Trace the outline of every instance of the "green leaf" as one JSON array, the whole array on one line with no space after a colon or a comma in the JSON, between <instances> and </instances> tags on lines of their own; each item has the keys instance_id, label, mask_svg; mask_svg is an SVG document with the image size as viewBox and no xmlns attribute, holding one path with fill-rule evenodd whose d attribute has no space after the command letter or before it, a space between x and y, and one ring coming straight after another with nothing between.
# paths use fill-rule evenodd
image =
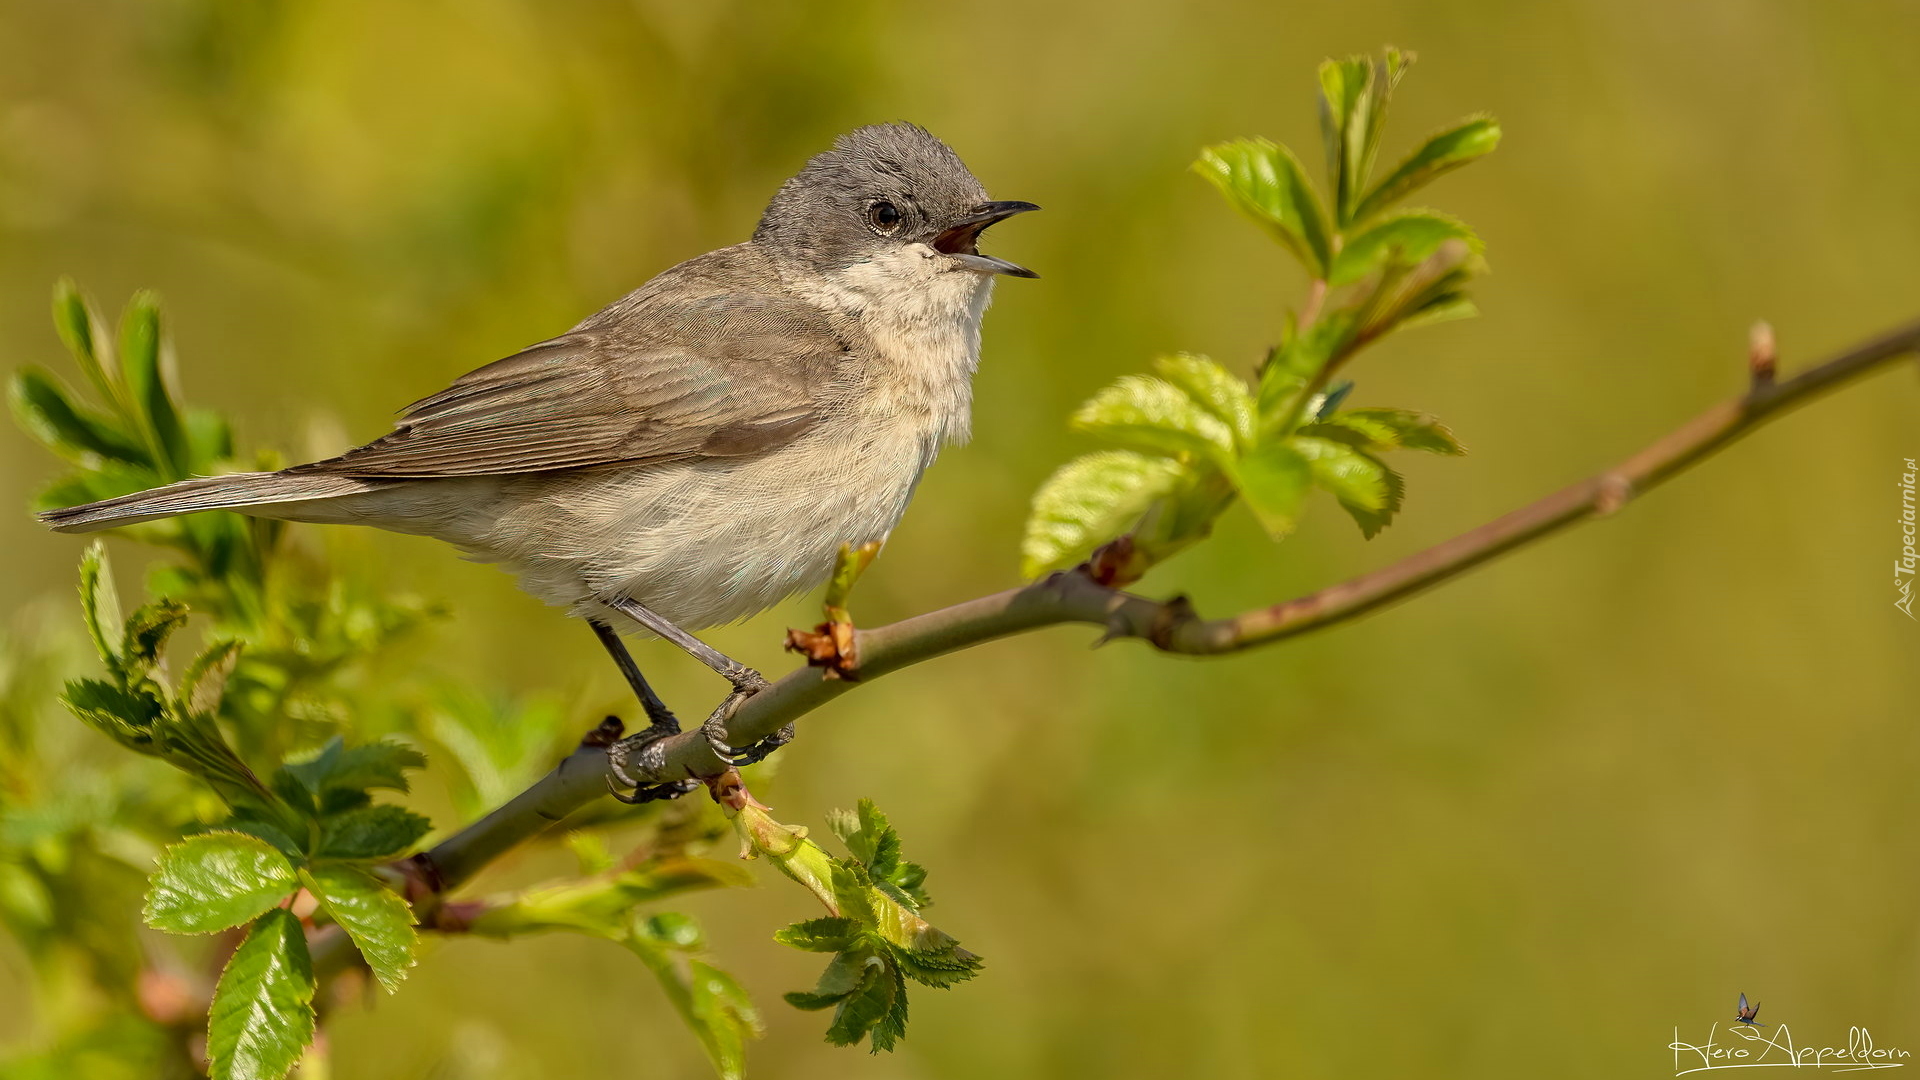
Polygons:
<instances>
[{"instance_id":1,"label":"green leaf","mask_svg":"<svg viewBox=\"0 0 1920 1080\"><path fill-rule=\"evenodd\" d=\"M215 992L210 1011L207 1052L212 1064L212 1080L278 1080L291 1070L314 1037L314 1016L311 1004L316 989L309 953L298 919L287 910L277 909L266 912L255 922L226 965Z\"/></svg>"},{"instance_id":2,"label":"green leaf","mask_svg":"<svg viewBox=\"0 0 1920 1080\"><path fill-rule=\"evenodd\" d=\"M1328 170L1330 200L1335 210L1336 223L1344 220L1354 197L1352 191L1365 181L1361 171L1360 153L1366 114L1371 112L1373 68L1371 61L1364 57L1350 57L1343 60L1328 59L1322 62L1318 70L1321 91L1319 113L1324 155Z\"/></svg>"},{"instance_id":3,"label":"green leaf","mask_svg":"<svg viewBox=\"0 0 1920 1080\"><path fill-rule=\"evenodd\" d=\"M821 952L840 952L853 948L862 934L861 926L852 919L837 916L816 918L792 924L776 932L773 939L778 943L806 951Z\"/></svg>"},{"instance_id":4,"label":"green leaf","mask_svg":"<svg viewBox=\"0 0 1920 1080\"><path fill-rule=\"evenodd\" d=\"M238 641L215 641L189 664L182 677L178 695L187 712L212 716L222 699L226 682L239 658L242 646Z\"/></svg>"},{"instance_id":5,"label":"green leaf","mask_svg":"<svg viewBox=\"0 0 1920 1080\"><path fill-rule=\"evenodd\" d=\"M1448 240L1461 240L1476 256L1482 249L1482 243L1469 227L1455 218L1430 210L1408 210L1389 215L1349 241L1336 258L1329 282L1336 286L1354 282L1390 264L1411 267L1426 259Z\"/></svg>"},{"instance_id":6,"label":"green leaf","mask_svg":"<svg viewBox=\"0 0 1920 1080\"><path fill-rule=\"evenodd\" d=\"M1386 408L1367 408L1338 412L1302 429L1303 434L1345 441L1369 451L1384 451L1404 448L1438 454L1458 456L1467 453L1449 429L1429 415L1409 410Z\"/></svg>"},{"instance_id":7,"label":"green leaf","mask_svg":"<svg viewBox=\"0 0 1920 1080\"><path fill-rule=\"evenodd\" d=\"M1320 120L1336 222L1342 225L1352 221L1352 210L1368 180L1393 90L1415 57L1389 46L1379 61L1360 56L1322 62L1319 71L1321 89Z\"/></svg>"},{"instance_id":8,"label":"green leaf","mask_svg":"<svg viewBox=\"0 0 1920 1080\"><path fill-rule=\"evenodd\" d=\"M1193 401L1226 426L1236 447L1247 445L1254 436L1256 407L1246 381L1229 371L1225 367L1205 356L1182 353L1158 358L1154 367L1164 379L1178 387Z\"/></svg>"},{"instance_id":9,"label":"green leaf","mask_svg":"<svg viewBox=\"0 0 1920 1080\"><path fill-rule=\"evenodd\" d=\"M67 682L61 698L62 704L83 721L127 748L149 755L159 755L162 751L154 729L163 714L163 704L151 694L132 690L99 680L83 679Z\"/></svg>"},{"instance_id":10,"label":"green leaf","mask_svg":"<svg viewBox=\"0 0 1920 1080\"><path fill-rule=\"evenodd\" d=\"M734 978L699 957L685 957L683 967L677 954L698 948L701 934L691 920L675 913L663 913L650 918L629 917L630 930L620 939L654 974L668 998L701 1043L719 1074L727 1080L736 1080L744 1074L745 1042L761 1033L760 1019L747 994Z\"/></svg>"},{"instance_id":11,"label":"green leaf","mask_svg":"<svg viewBox=\"0 0 1920 1080\"><path fill-rule=\"evenodd\" d=\"M302 844L292 838L281 824L255 816L253 809L244 814L238 813L221 823L220 828L253 836L267 843L295 862L304 861L307 854Z\"/></svg>"},{"instance_id":12,"label":"green leaf","mask_svg":"<svg viewBox=\"0 0 1920 1080\"><path fill-rule=\"evenodd\" d=\"M891 957L900 967L904 975L926 985L938 988L947 988L977 976L982 965L979 957L953 946L939 950L915 950L889 942L887 948Z\"/></svg>"},{"instance_id":13,"label":"green leaf","mask_svg":"<svg viewBox=\"0 0 1920 1080\"><path fill-rule=\"evenodd\" d=\"M1367 220L1444 174L1493 151L1500 141L1501 130L1497 121L1487 115L1472 118L1431 137L1367 194L1353 214L1352 221L1359 222Z\"/></svg>"},{"instance_id":14,"label":"green leaf","mask_svg":"<svg viewBox=\"0 0 1920 1080\"><path fill-rule=\"evenodd\" d=\"M171 636L187 623L188 613L185 607L173 601L163 600L141 606L126 620L120 654L123 668L132 677L143 677L160 663L160 655Z\"/></svg>"},{"instance_id":15,"label":"green leaf","mask_svg":"<svg viewBox=\"0 0 1920 1080\"><path fill-rule=\"evenodd\" d=\"M348 748L337 735L327 743L317 755L305 761L282 766L283 771L312 794L317 802L330 790L360 791L372 788L385 788L406 792L409 786L403 770L423 767L427 760L418 751L397 742L381 740Z\"/></svg>"},{"instance_id":16,"label":"green leaf","mask_svg":"<svg viewBox=\"0 0 1920 1080\"><path fill-rule=\"evenodd\" d=\"M104 420L87 413L73 404L67 392L48 373L32 368L15 373L9 384L10 405L20 426L38 441L64 456L72 457L87 454L137 465L146 464L149 459L145 451Z\"/></svg>"},{"instance_id":17,"label":"green leaf","mask_svg":"<svg viewBox=\"0 0 1920 1080\"><path fill-rule=\"evenodd\" d=\"M411 910L406 901L367 871L348 864L320 864L302 873L302 877L327 914L346 931L382 986L390 993L395 992L413 962L417 939Z\"/></svg>"},{"instance_id":18,"label":"green leaf","mask_svg":"<svg viewBox=\"0 0 1920 1080\"><path fill-rule=\"evenodd\" d=\"M1301 261L1315 278L1324 278L1329 264L1330 245L1325 215L1300 163L1291 150L1262 138L1224 143L1204 149L1192 168L1220 190L1232 206L1262 226Z\"/></svg>"},{"instance_id":19,"label":"green leaf","mask_svg":"<svg viewBox=\"0 0 1920 1080\"><path fill-rule=\"evenodd\" d=\"M1080 457L1057 470L1036 492L1022 545L1023 573L1031 578L1049 570L1073 565L1087 558L1099 545L1119 535L1139 519L1155 501L1175 491L1191 475L1184 464L1162 457L1153 457L1129 451L1104 451Z\"/></svg>"},{"instance_id":20,"label":"green leaf","mask_svg":"<svg viewBox=\"0 0 1920 1080\"><path fill-rule=\"evenodd\" d=\"M1172 382L1144 375L1128 375L1097 393L1072 416L1073 428L1149 453L1231 456L1236 442L1231 428Z\"/></svg>"},{"instance_id":21,"label":"green leaf","mask_svg":"<svg viewBox=\"0 0 1920 1080\"><path fill-rule=\"evenodd\" d=\"M108 345L99 319L72 279L63 278L55 286L52 311L57 334L74 358L76 363L108 403L117 402L119 398L111 370L99 352Z\"/></svg>"},{"instance_id":22,"label":"green leaf","mask_svg":"<svg viewBox=\"0 0 1920 1080\"><path fill-rule=\"evenodd\" d=\"M737 1080L744 1075L745 1043L750 1038L757 1037L761 1030L759 1016L748 994L732 976L700 958L688 959L686 980L689 993L687 1021L707 1052L717 1071L724 1080Z\"/></svg>"},{"instance_id":23,"label":"green leaf","mask_svg":"<svg viewBox=\"0 0 1920 1080\"><path fill-rule=\"evenodd\" d=\"M853 991L849 990L836 993L791 991L783 994L783 1000L792 1007L805 1011L818 1011L833 1007L845 999Z\"/></svg>"},{"instance_id":24,"label":"green leaf","mask_svg":"<svg viewBox=\"0 0 1920 1080\"><path fill-rule=\"evenodd\" d=\"M1313 482L1333 495L1360 527L1365 537L1370 539L1388 524L1401 507L1404 486L1397 473L1369 454L1342 442L1300 435L1290 442L1309 462Z\"/></svg>"},{"instance_id":25,"label":"green leaf","mask_svg":"<svg viewBox=\"0 0 1920 1080\"><path fill-rule=\"evenodd\" d=\"M323 823L317 857L348 859L382 859L395 857L405 852L432 829L429 819L394 805L373 805L350 810L327 818Z\"/></svg>"},{"instance_id":26,"label":"green leaf","mask_svg":"<svg viewBox=\"0 0 1920 1080\"><path fill-rule=\"evenodd\" d=\"M839 1046L854 1045L871 1034L873 1051L890 1050L904 1027L905 1015L904 1001L905 991L897 971L878 957L870 956L863 961L859 979L852 991L839 1002L826 1036L830 1044ZM896 999L899 1003L899 1021L897 1025L888 1023L896 1009Z\"/></svg>"},{"instance_id":27,"label":"green leaf","mask_svg":"<svg viewBox=\"0 0 1920 1080\"><path fill-rule=\"evenodd\" d=\"M90 637L100 658L112 669L117 670L119 662L118 645L123 625L104 544L96 540L85 549L79 570L79 585L83 616Z\"/></svg>"},{"instance_id":28,"label":"green leaf","mask_svg":"<svg viewBox=\"0 0 1920 1080\"><path fill-rule=\"evenodd\" d=\"M829 815L829 826L867 870L874 886L911 910L926 906L931 902L922 888L927 873L923 867L904 860L899 834L872 800L862 798L854 815L839 810Z\"/></svg>"},{"instance_id":29,"label":"green leaf","mask_svg":"<svg viewBox=\"0 0 1920 1080\"><path fill-rule=\"evenodd\" d=\"M1280 539L1292 532L1310 483L1310 472L1307 460L1288 443L1276 442L1260 446L1234 464L1233 480L1251 509L1272 538Z\"/></svg>"},{"instance_id":30,"label":"green leaf","mask_svg":"<svg viewBox=\"0 0 1920 1080\"><path fill-rule=\"evenodd\" d=\"M152 293L143 291L133 296L123 316L120 337L120 352L124 381L135 408L139 411L153 441L156 463L170 478L185 478L189 452L182 419L169 391L162 361L162 347L158 300Z\"/></svg>"},{"instance_id":31,"label":"green leaf","mask_svg":"<svg viewBox=\"0 0 1920 1080\"><path fill-rule=\"evenodd\" d=\"M257 837L234 831L218 831L194 835L166 849L150 882L143 915L149 926L181 934L213 933L244 924L289 898L297 886L294 867L283 853Z\"/></svg>"}]
</instances>

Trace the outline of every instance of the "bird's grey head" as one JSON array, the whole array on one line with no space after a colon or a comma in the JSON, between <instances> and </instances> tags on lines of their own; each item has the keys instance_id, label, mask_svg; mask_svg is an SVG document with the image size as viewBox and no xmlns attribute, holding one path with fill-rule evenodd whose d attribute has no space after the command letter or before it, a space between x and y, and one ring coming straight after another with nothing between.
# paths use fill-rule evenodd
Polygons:
<instances>
[{"instance_id":1,"label":"bird's grey head","mask_svg":"<svg viewBox=\"0 0 1920 1080\"><path fill-rule=\"evenodd\" d=\"M861 127L836 139L833 148L814 157L774 195L754 235L755 242L807 267L831 274L916 249L942 270L962 270L982 275L1038 276L1009 261L978 253L977 236L996 221L1038 207L1028 202L990 202L983 186L945 143L920 127L904 122Z\"/></svg>"}]
</instances>

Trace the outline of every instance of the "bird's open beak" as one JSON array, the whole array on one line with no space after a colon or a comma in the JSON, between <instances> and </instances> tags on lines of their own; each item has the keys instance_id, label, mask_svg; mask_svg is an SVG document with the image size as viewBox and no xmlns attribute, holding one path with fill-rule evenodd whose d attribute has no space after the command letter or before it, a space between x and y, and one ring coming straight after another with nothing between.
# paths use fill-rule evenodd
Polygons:
<instances>
[{"instance_id":1,"label":"bird's open beak","mask_svg":"<svg viewBox=\"0 0 1920 1080\"><path fill-rule=\"evenodd\" d=\"M1036 204L1020 201L997 201L981 204L936 236L932 247L953 258L967 268L977 272L1037 279L1038 273L1004 259L979 253L977 247L978 236L989 226L1017 214L1041 209Z\"/></svg>"}]
</instances>

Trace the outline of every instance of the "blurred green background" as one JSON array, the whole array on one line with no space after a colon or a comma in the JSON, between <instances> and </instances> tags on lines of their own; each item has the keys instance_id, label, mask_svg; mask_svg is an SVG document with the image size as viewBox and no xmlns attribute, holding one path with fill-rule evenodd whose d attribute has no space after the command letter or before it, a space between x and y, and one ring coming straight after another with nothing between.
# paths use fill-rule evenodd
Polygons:
<instances>
[{"instance_id":1,"label":"blurred green background","mask_svg":"<svg viewBox=\"0 0 1920 1080\"><path fill-rule=\"evenodd\" d=\"M995 194L1048 208L995 231L990 246L1046 275L1002 283L987 328L974 443L945 455L855 603L871 625L1011 584L1026 496L1083 442L1063 420L1098 385L1179 348L1250 367L1302 285L1290 263L1184 168L1202 143L1264 133L1317 158L1312 65L1392 41L1422 55L1397 101L1382 159L1460 113L1489 109L1508 132L1500 152L1427 196L1480 229L1495 273L1476 289L1486 318L1398 336L1359 364L1354 402L1426 408L1453 425L1472 457L1410 461L1408 511L1371 544L1327 501L1297 537L1276 548L1237 510L1220 536L1142 583L1220 614L1345 578L1483 521L1621 456L1742 384L1746 326L1771 319L1788 369L1919 312L1920 122L1911 72L1920 9L1905 3L1251 3L691 4L507 0L414 3L10 0L0 7L0 364L62 362L45 310L51 281L72 273L111 311L139 286L165 296L187 398L236 415L244 443L318 456L384 432L395 408L470 368L555 333L675 261L746 237L772 188L841 129L908 118L949 139ZM986 647L874 684L810 719L763 796L795 823L872 795L932 872L936 920L988 959L986 976L948 995L919 991L905 1049L887 1057L832 1049L777 993L810 985L817 961L768 940L811 902L785 885L689 901L770 1019L751 1060L759 1077L1654 1076L1671 1073L1671 1029L1702 1038L1744 989L1803 1041L1838 1042L1862 1024L1883 1044L1920 1045L1920 872L1914 836L1920 629L1891 607L1900 460L1920 453L1920 383L1901 370L1781 422L1621 514L1354 626L1232 659L1192 663L1063 629ZM706 1064L632 957L594 941L439 942L401 993L331 1024L337 1076L357 1078L705 1074ZM582 727L622 699L589 634L430 542L381 535L366 542L386 581L456 609L437 639L441 660L490 693L558 689ZM20 627L67 622L79 543L0 513L0 605ZM781 670L780 629L815 620L810 597L711 638L745 660ZM56 465L11 427L0 433L0 506L20 507ZM0 940L0 1046L32 1036L21 962ZM664 645L642 650L671 701L706 701L718 686Z\"/></svg>"}]
</instances>

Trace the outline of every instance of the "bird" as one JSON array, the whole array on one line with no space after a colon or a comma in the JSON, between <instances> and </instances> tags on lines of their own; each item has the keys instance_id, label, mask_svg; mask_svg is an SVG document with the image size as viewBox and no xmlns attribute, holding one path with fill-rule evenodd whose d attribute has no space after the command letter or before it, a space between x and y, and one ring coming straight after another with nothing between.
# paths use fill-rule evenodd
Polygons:
<instances>
[{"instance_id":1,"label":"bird","mask_svg":"<svg viewBox=\"0 0 1920 1080\"><path fill-rule=\"evenodd\" d=\"M638 698L649 725L610 748L612 771L642 801L686 793L702 778L661 776L645 750L681 728L627 651L622 635L649 634L673 643L727 680L732 689L701 726L717 753L739 766L759 760L792 738L792 725L748 748L727 746L725 723L747 698L770 685L761 673L708 646L692 632L741 620L828 579L842 550L887 539L941 448L967 440L983 319L997 277L1038 277L1027 267L978 251L986 228L1038 205L994 200L949 145L920 126L896 121L848 131L777 188L749 239L674 265L564 333L473 370L404 409L392 432L337 456L276 471L202 477L39 515L56 532L82 532L214 509L288 521L361 525L437 539L514 574L523 590L588 622Z\"/></svg>"},{"instance_id":2,"label":"bird","mask_svg":"<svg viewBox=\"0 0 1920 1080\"><path fill-rule=\"evenodd\" d=\"M1756 1020L1759 1005L1757 1003L1750 1006L1745 993L1741 992L1738 999L1736 1020L1739 1023L1751 1026L1769 1026Z\"/></svg>"}]
</instances>

